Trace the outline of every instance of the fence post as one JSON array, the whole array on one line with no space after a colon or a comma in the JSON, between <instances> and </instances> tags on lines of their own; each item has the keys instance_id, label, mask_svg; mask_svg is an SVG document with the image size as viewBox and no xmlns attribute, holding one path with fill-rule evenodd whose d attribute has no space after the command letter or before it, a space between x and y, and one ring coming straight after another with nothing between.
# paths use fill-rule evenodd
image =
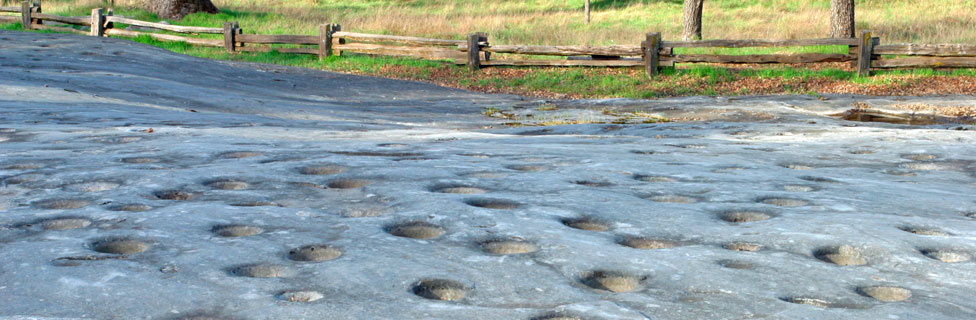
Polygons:
<instances>
[{"instance_id":1,"label":"fence post","mask_svg":"<svg viewBox=\"0 0 976 320\"><path fill-rule=\"evenodd\" d=\"M481 35L478 33L473 33L468 36L468 65L469 69L473 71L481 69L480 56L480 49L479 40L481 39Z\"/></svg>"},{"instance_id":2,"label":"fence post","mask_svg":"<svg viewBox=\"0 0 976 320\"><path fill-rule=\"evenodd\" d=\"M29 1L22 1L21 11L22 17L21 21L22 25L22 28L26 30L31 29L31 6Z\"/></svg>"},{"instance_id":3,"label":"fence post","mask_svg":"<svg viewBox=\"0 0 976 320\"><path fill-rule=\"evenodd\" d=\"M872 33L869 31L861 31L860 36L860 44L858 59L858 76L870 76L871 61L873 53L874 42L872 38Z\"/></svg>"},{"instance_id":4,"label":"fence post","mask_svg":"<svg viewBox=\"0 0 976 320\"><path fill-rule=\"evenodd\" d=\"M32 3L33 12L38 13L42 13L41 2L40 0L37 0ZM40 25L44 22L40 19L33 19L32 17L31 22L32 24L36 24Z\"/></svg>"},{"instance_id":5,"label":"fence post","mask_svg":"<svg viewBox=\"0 0 976 320\"><path fill-rule=\"evenodd\" d=\"M236 28L234 27L235 23L233 22L225 22L223 26L224 36L224 44L225 50L229 53L235 53L235 42Z\"/></svg>"},{"instance_id":6,"label":"fence post","mask_svg":"<svg viewBox=\"0 0 976 320\"><path fill-rule=\"evenodd\" d=\"M105 31L104 27L105 23L105 17L103 14L103 9L99 8L94 8L96 9L92 9L91 22L90 32L90 36L95 36L100 37L104 36Z\"/></svg>"},{"instance_id":7,"label":"fence post","mask_svg":"<svg viewBox=\"0 0 976 320\"><path fill-rule=\"evenodd\" d=\"M336 25L334 24L321 24L319 30L320 34L319 41L319 56L320 60L324 59L332 55L333 51L332 46L334 29Z\"/></svg>"},{"instance_id":8,"label":"fence post","mask_svg":"<svg viewBox=\"0 0 976 320\"><path fill-rule=\"evenodd\" d=\"M643 60L647 77L653 79L658 74L660 54L661 40L661 33L646 33L646 39L643 43Z\"/></svg>"},{"instance_id":9,"label":"fence post","mask_svg":"<svg viewBox=\"0 0 976 320\"><path fill-rule=\"evenodd\" d=\"M109 29L114 28L114 22L105 22L104 24L104 28L105 30ZM106 17L113 16L114 14L114 9L112 8L108 8L106 14L105 13L106 18L104 19L108 20L108 18Z\"/></svg>"},{"instance_id":10,"label":"fence post","mask_svg":"<svg viewBox=\"0 0 976 320\"><path fill-rule=\"evenodd\" d=\"M488 42L488 34L483 32L478 32L479 38L479 50L484 47L491 46ZM490 61L491 53L492 52L484 51L483 53L484 61Z\"/></svg>"}]
</instances>

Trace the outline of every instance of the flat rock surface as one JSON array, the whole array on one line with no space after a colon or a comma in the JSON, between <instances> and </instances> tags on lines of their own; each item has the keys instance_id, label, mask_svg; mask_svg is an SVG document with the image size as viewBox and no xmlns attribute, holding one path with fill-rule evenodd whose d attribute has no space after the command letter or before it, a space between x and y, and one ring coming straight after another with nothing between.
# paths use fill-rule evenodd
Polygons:
<instances>
[{"instance_id":1,"label":"flat rock surface","mask_svg":"<svg viewBox=\"0 0 976 320\"><path fill-rule=\"evenodd\" d=\"M534 101L514 96L485 95L424 84L276 66L203 60L119 39L0 31L0 319L179 319L206 316L223 319L532 319L557 314L589 319L976 319L976 141L971 123L938 123L921 126L841 120L836 116L861 101L881 109L903 103L976 106L974 97L907 97L793 96L725 98L703 97L652 100ZM290 260L291 250L330 247L329 259ZM624 118L620 123L509 127L502 123L543 121L612 122ZM899 298L883 302L870 296L875 287L895 287ZM487 251L485 243L519 246ZM640 119L688 120L645 124ZM626 246L635 238L654 245Z\"/></svg>"}]
</instances>

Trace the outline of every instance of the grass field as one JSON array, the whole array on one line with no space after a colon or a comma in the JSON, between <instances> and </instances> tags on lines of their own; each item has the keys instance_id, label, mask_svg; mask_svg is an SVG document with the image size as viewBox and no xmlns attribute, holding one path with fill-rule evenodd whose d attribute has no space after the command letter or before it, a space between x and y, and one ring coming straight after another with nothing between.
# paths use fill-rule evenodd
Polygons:
<instances>
[{"instance_id":1,"label":"grass field","mask_svg":"<svg viewBox=\"0 0 976 320\"><path fill-rule=\"evenodd\" d=\"M285 2L269 0L212 0L223 11L217 15L193 14L175 24L216 27L227 21L239 21L246 33L279 34L316 34L318 24L332 22L343 24L343 30L377 33L458 39L473 31L488 31L492 44L525 44L576 45L638 44L646 31L661 31L666 39L677 39L681 24L681 0L593 0L592 23L583 23L582 0L487 1L483 0L452 1L442 0L298 0ZM839 92L891 94L929 83L935 78L976 76L972 70L940 71L930 69L886 71L872 78L857 78L846 64L828 64L812 69L787 66L748 68L687 64L651 82L637 69L587 68L490 68L474 73L449 64L411 59L349 55L320 61L312 56L265 53L226 54L220 49L192 47L182 43L164 43L142 36L135 40L182 53L208 58L273 63L345 72L430 81L441 84L484 91L563 97L622 97L645 98L681 95L713 95ZM829 16L829 0L801 1L773 0L710 0L705 2L703 34L706 39L753 39L826 38ZM858 29L871 29L885 43L976 43L976 7L967 0L937 0L925 1L890 0L886 1L857 1ZM82 0L44 0L44 12L66 15L89 15L91 8L108 6L104 1ZM823 46L802 48L691 50L682 53L755 54L808 52L846 53L847 47ZM139 0L116 0L116 14L152 21L157 18L138 7ZM19 25L7 24L3 28L14 29Z\"/></svg>"}]
</instances>

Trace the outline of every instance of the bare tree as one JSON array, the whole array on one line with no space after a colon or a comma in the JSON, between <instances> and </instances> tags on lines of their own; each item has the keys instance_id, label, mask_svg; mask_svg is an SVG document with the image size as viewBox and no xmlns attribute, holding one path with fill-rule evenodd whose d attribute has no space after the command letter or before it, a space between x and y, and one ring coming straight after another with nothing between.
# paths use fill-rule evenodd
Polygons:
<instances>
[{"instance_id":1,"label":"bare tree","mask_svg":"<svg viewBox=\"0 0 976 320\"><path fill-rule=\"evenodd\" d=\"M590 0L586 0L584 5L585 17L585 23L588 24L589 24L590 20L590 13L591 9L590 4Z\"/></svg>"},{"instance_id":2,"label":"bare tree","mask_svg":"<svg viewBox=\"0 0 976 320\"><path fill-rule=\"evenodd\" d=\"M830 38L851 38L855 36L855 19L854 0L831 0Z\"/></svg>"},{"instance_id":3,"label":"bare tree","mask_svg":"<svg viewBox=\"0 0 976 320\"><path fill-rule=\"evenodd\" d=\"M702 20L703 0L684 0L684 11L682 39L685 41L696 40L702 40Z\"/></svg>"},{"instance_id":4,"label":"bare tree","mask_svg":"<svg viewBox=\"0 0 976 320\"><path fill-rule=\"evenodd\" d=\"M149 0L146 2L147 10L155 14L162 19L173 19L178 20L187 15L198 12L217 13L218 9L214 6L210 0Z\"/></svg>"}]
</instances>

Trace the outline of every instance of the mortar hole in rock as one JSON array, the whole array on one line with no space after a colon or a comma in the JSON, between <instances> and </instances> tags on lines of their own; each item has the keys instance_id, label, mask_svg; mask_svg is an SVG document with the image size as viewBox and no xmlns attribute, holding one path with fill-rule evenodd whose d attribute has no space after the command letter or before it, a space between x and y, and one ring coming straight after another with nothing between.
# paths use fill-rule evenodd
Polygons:
<instances>
[{"instance_id":1,"label":"mortar hole in rock","mask_svg":"<svg viewBox=\"0 0 976 320\"><path fill-rule=\"evenodd\" d=\"M598 270L584 274L583 279L583 283L591 288L618 293L630 292L636 290L640 286L641 277L628 273L616 271Z\"/></svg>"},{"instance_id":2,"label":"mortar hole in rock","mask_svg":"<svg viewBox=\"0 0 976 320\"><path fill-rule=\"evenodd\" d=\"M547 167L539 165L510 165L505 167L512 170L530 172L536 172L543 171L547 169Z\"/></svg>"},{"instance_id":3,"label":"mortar hole in rock","mask_svg":"<svg viewBox=\"0 0 976 320\"><path fill-rule=\"evenodd\" d=\"M608 187L613 186L613 184L608 182L602 181L580 180L575 180L577 181L573 181L573 183L578 185L590 187Z\"/></svg>"},{"instance_id":4,"label":"mortar hole in rock","mask_svg":"<svg viewBox=\"0 0 976 320\"><path fill-rule=\"evenodd\" d=\"M520 239L489 239L479 243L479 247L486 253L500 255L508 255L532 253L539 250L537 245L531 242Z\"/></svg>"},{"instance_id":5,"label":"mortar hole in rock","mask_svg":"<svg viewBox=\"0 0 976 320\"><path fill-rule=\"evenodd\" d=\"M122 157L121 162L129 164L141 164L156 163L160 161L159 159L146 157L130 157L128 158L123 158Z\"/></svg>"},{"instance_id":6,"label":"mortar hole in rock","mask_svg":"<svg viewBox=\"0 0 976 320\"><path fill-rule=\"evenodd\" d=\"M756 243L744 242L731 242L723 245L723 249L724 248L728 250L736 251L755 252L760 250L764 247L761 245Z\"/></svg>"},{"instance_id":7,"label":"mortar hole in rock","mask_svg":"<svg viewBox=\"0 0 976 320\"><path fill-rule=\"evenodd\" d=\"M875 122L895 124L916 125L930 125L946 123L953 123L953 118L917 113L903 114L886 112L874 109L854 108L842 113L830 115L847 121L866 122Z\"/></svg>"},{"instance_id":8,"label":"mortar hole in rock","mask_svg":"<svg viewBox=\"0 0 976 320\"><path fill-rule=\"evenodd\" d=\"M826 300L821 299L817 298L807 297L787 297L783 298L780 298L784 301L796 304L801 304L814 306L822 308L830 308L832 305L832 303Z\"/></svg>"},{"instance_id":9,"label":"mortar hole in rock","mask_svg":"<svg viewBox=\"0 0 976 320\"><path fill-rule=\"evenodd\" d=\"M316 262L327 261L335 259L342 255L342 251L336 247L325 245L314 244L312 245L307 245L292 249L288 253L288 259L295 261Z\"/></svg>"},{"instance_id":10,"label":"mortar hole in rock","mask_svg":"<svg viewBox=\"0 0 976 320\"><path fill-rule=\"evenodd\" d=\"M207 186L217 190L225 190L229 191L242 190L249 188L250 184L244 181L234 180L216 180L205 183Z\"/></svg>"},{"instance_id":11,"label":"mortar hole in rock","mask_svg":"<svg viewBox=\"0 0 976 320\"><path fill-rule=\"evenodd\" d=\"M942 249L923 249L919 251L924 255L932 259L947 263L955 263L966 262L972 259L972 255L966 252L960 250Z\"/></svg>"},{"instance_id":12,"label":"mortar hole in rock","mask_svg":"<svg viewBox=\"0 0 976 320\"><path fill-rule=\"evenodd\" d=\"M277 295L277 298L284 301L293 302L313 302L324 298L324 295L322 293L315 291L286 291Z\"/></svg>"},{"instance_id":13,"label":"mortar hole in rock","mask_svg":"<svg viewBox=\"0 0 976 320\"><path fill-rule=\"evenodd\" d=\"M256 278L287 278L295 276L297 274L296 270L286 266L275 264L259 263L257 264L247 264L233 267L229 269L229 273L236 276Z\"/></svg>"},{"instance_id":14,"label":"mortar hole in rock","mask_svg":"<svg viewBox=\"0 0 976 320\"><path fill-rule=\"evenodd\" d=\"M790 198L768 197L768 198L760 198L758 202L770 205L786 207L796 207L805 206L809 205L809 202L805 200Z\"/></svg>"},{"instance_id":15,"label":"mortar hole in rock","mask_svg":"<svg viewBox=\"0 0 976 320\"><path fill-rule=\"evenodd\" d=\"M938 158L939 157L933 154L921 153L912 153L910 154L903 154L902 153L901 158L909 160L918 161L927 161L934 160Z\"/></svg>"},{"instance_id":16,"label":"mortar hole in rock","mask_svg":"<svg viewBox=\"0 0 976 320\"><path fill-rule=\"evenodd\" d=\"M78 217L62 217L58 218L47 219L40 222L42 229L47 230L63 230L83 228L90 226L93 223L90 219Z\"/></svg>"},{"instance_id":17,"label":"mortar hole in rock","mask_svg":"<svg viewBox=\"0 0 976 320\"><path fill-rule=\"evenodd\" d=\"M212 232L219 236L224 237L244 237L256 235L262 233L263 229L259 227L246 225L233 224L231 225L220 225L212 227Z\"/></svg>"},{"instance_id":18,"label":"mortar hole in rock","mask_svg":"<svg viewBox=\"0 0 976 320\"><path fill-rule=\"evenodd\" d=\"M457 281L446 279L427 279L420 281L413 286L412 290L414 294L427 299L449 301L455 301L463 299L466 296L468 289L465 285Z\"/></svg>"},{"instance_id":19,"label":"mortar hole in rock","mask_svg":"<svg viewBox=\"0 0 976 320\"><path fill-rule=\"evenodd\" d=\"M152 208L151 206L143 204L119 204L108 207L108 210L114 211L135 212L139 212L151 210Z\"/></svg>"},{"instance_id":20,"label":"mortar hole in rock","mask_svg":"<svg viewBox=\"0 0 976 320\"><path fill-rule=\"evenodd\" d=\"M509 210L518 208L522 205L520 203L508 200L503 199L485 198L473 198L464 200L465 203L471 206L489 209Z\"/></svg>"},{"instance_id":21,"label":"mortar hole in rock","mask_svg":"<svg viewBox=\"0 0 976 320\"><path fill-rule=\"evenodd\" d=\"M771 213L754 210L733 210L720 213L719 216L722 220L733 223L740 223L753 222L767 220L773 217Z\"/></svg>"},{"instance_id":22,"label":"mortar hole in rock","mask_svg":"<svg viewBox=\"0 0 976 320\"><path fill-rule=\"evenodd\" d=\"M437 185L430 188L429 190L433 192L455 194L480 194L485 193L488 191L481 188L464 185Z\"/></svg>"},{"instance_id":23,"label":"mortar hole in rock","mask_svg":"<svg viewBox=\"0 0 976 320\"><path fill-rule=\"evenodd\" d=\"M859 287L856 291L861 295L875 299L882 302L898 302L907 300L912 296L912 292L908 289L899 287L887 286L868 286L866 287Z\"/></svg>"},{"instance_id":24,"label":"mortar hole in rock","mask_svg":"<svg viewBox=\"0 0 976 320\"><path fill-rule=\"evenodd\" d=\"M782 190L789 192L809 192L816 191L819 189L817 188L812 186L802 185L784 185Z\"/></svg>"},{"instance_id":25,"label":"mortar hole in rock","mask_svg":"<svg viewBox=\"0 0 976 320\"><path fill-rule=\"evenodd\" d=\"M393 225L388 227L387 228L387 232L395 236L417 239L429 239L437 237L445 233L445 229L443 227L430 223L422 221L412 221Z\"/></svg>"},{"instance_id":26,"label":"mortar hole in rock","mask_svg":"<svg viewBox=\"0 0 976 320\"><path fill-rule=\"evenodd\" d=\"M637 249L649 250L673 248L679 246L678 242L672 240L639 236L625 236L618 239L618 243L625 246Z\"/></svg>"},{"instance_id":27,"label":"mortar hole in rock","mask_svg":"<svg viewBox=\"0 0 976 320\"><path fill-rule=\"evenodd\" d=\"M263 152L247 151L239 151L235 152L228 152L218 155L219 158L226 159L240 159L261 156L265 154Z\"/></svg>"},{"instance_id":28,"label":"mortar hole in rock","mask_svg":"<svg viewBox=\"0 0 976 320\"><path fill-rule=\"evenodd\" d=\"M836 264L842 266L855 266L867 264L867 261L860 250L850 245L841 245L837 246L825 247L818 249L813 253L815 257L823 261Z\"/></svg>"},{"instance_id":29,"label":"mortar hole in rock","mask_svg":"<svg viewBox=\"0 0 976 320\"><path fill-rule=\"evenodd\" d=\"M333 175L345 172L349 169L343 166L335 165L319 165L317 166L310 166L299 168L298 172L305 175Z\"/></svg>"},{"instance_id":30,"label":"mortar hole in rock","mask_svg":"<svg viewBox=\"0 0 976 320\"><path fill-rule=\"evenodd\" d=\"M637 175L633 177L635 180L647 182L673 182L677 181L676 179L669 177L665 176L647 175Z\"/></svg>"},{"instance_id":31,"label":"mortar hole in rock","mask_svg":"<svg viewBox=\"0 0 976 320\"><path fill-rule=\"evenodd\" d=\"M14 164L3 167L4 170L30 170L42 168L43 166L42 164L38 163L28 162L30 163L22 163Z\"/></svg>"},{"instance_id":32,"label":"mortar hole in rock","mask_svg":"<svg viewBox=\"0 0 976 320\"><path fill-rule=\"evenodd\" d=\"M842 183L841 181L834 179L825 177L811 176L802 176L797 178L799 179L811 182L821 183L825 183L838 184Z\"/></svg>"},{"instance_id":33,"label":"mortar hole in rock","mask_svg":"<svg viewBox=\"0 0 976 320\"><path fill-rule=\"evenodd\" d=\"M153 193L156 198L162 200L169 200L182 201L189 200L197 196L193 193L181 190L161 190Z\"/></svg>"},{"instance_id":34,"label":"mortar hole in rock","mask_svg":"<svg viewBox=\"0 0 976 320\"><path fill-rule=\"evenodd\" d=\"M94 181L90 182L85 182L73 184L68 185L64 187L67 190L77 192L84 192L89 193L96 192L100 192L112 190L120 186L120 184L118 183L106 181Z\"/></svg>"},{"instance_id":35,"label":"mortar hole in rock","mask_svg":"<svg viewBox=\"0 0 976 320\"><path fill-rule=\"evenodd\" d=\"M97 252L113 254L127 255L131 254L140 253L147 250L152 246L148 243L140 240L127 238L112 238L92 242L92 249Z\"/></svg>"},{"instance_id":36,"label":"mortar hole in rock","mask_svg":"<svg viewBox=\"0 0 976 320\"><path fill-rule=\"evenodd\" d=\"M647 199L657 202L673 203L686 204L695 203L699 201L697 198L688 196L678 195L655 195L657 196L652 196Z\"/></svg>"},{"instance_id":37,"label":"mortar hole in rock","mask_svg":"<svg viewBox=\"0 0 976 320\"><path fill-rule=\"evenodd\" d=\"M794 170L811 170L816 168L817 166L811 164L801 163L785 163L780 165L782 166L782 167Z\"/></svg>"},{"instance_id":38,"label":"mortar hole in rock","mask_svg":"<svg viewBox=\"0 0 976 320\"><path fill-rule=\"evenodd\" d=\"M950 236L950 234L941 230L933 228L922 227L906 226L902 226L898 228L903 231L919 235L932 236Z\"/></svg>"},{"instance_id":39,"label":"mortar hole in rock","mask_svg":"<svg viewBox=\"0 0 976 320\"><path fill-rule=\"evenodd\" d=\"M755 268L753 264L749 262L741 260L729 259L725 259L717 261L720 266L731 269L747 270Z\"/></svg>"},{"instance_id":40,"label":"mortar hole in rock","mask_svg":"<svg viewBox=\"0 0 976 320\"><path fill-rule=\"evenodd\" d=\"M571 314L560 312L550 313L531 318L531 320L582 320L585 318Z\"/></svg>"},{"instance_id":41,"label":"mortar hole in rock","mask_svg":"<svg viewBox=\"0 0 976 320\"><path fill-rule=\"evenodd\" d=\"M370 184L371 182L367 180L359 179L340 179L338 180L334 180L327 183L327 188L338 189L352 189L364 187Z\"/></svg>"},{"instance_id":42,"label":"mortar hole in rock","mask_svg":"<svg viewBox=\"0 0 976 320\"><path fill-rule=\"evenodd\" d=\"M602 219L591 217L581 217L577 218L570 218L562 219L561 222L565 225L572 228L589 231L595 231L600 232L609 230L611 226L609 222Z\"/></svg>"},{"instance_id":43,"label":"mortar hole in rock","mask_svg":"<svg viewBox=\"0 0 976 320\"><path fill-rule=\"evenodd\" d=\"M252 201L236 202L231 204L231 206L240 207L263 207L267 206L274 207L281 207L282 205L278 203L271 201L265 201L260 200L256 201Z\"/></svg>"},{"instance_id":44,"label":"mortar hole in rock","mask_svg":"<svg viewBox=\"0 0 976 320\"><path fill-rule=\"evenodd\" d=\"M961 170L960 166L949 163L931 162L916 162L912 163L905 163L900 165L900 167L906 169L910 170L923 171L946 171Z\"/></svg>"},{"instance_id":45,"label":"mortar hole in rock","mask_svg":"<svg viewBox=\"0 0 976 320\"><path fill-rule=\"evenodd\" d=\"M63 210L64 209L75 209L84 207L89 204L89 200L77 199L46 199L37 201L31 203L31 206L41 209Z\"/></svg>"}]
</instances>

